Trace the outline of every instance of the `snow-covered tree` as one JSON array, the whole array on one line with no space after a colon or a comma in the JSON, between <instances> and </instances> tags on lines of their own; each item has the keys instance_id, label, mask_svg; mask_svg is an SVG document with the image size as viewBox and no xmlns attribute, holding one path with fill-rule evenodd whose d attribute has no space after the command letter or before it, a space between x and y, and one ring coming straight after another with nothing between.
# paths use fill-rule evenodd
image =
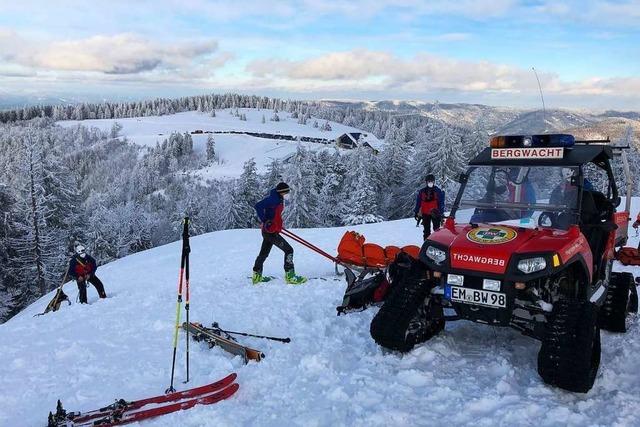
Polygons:
<instances>
[{"instance_id":1,"label":"snow-covered tree","mask_svg":"<svg viewBox=\"0 0 640 427\"><path fill-rule=\"evenodd\" d=\"M296 152L292 157L285 175L285 180L291 189L291 195L286 205L285 214L285 220L289 227L312 227L318 224L320 220L316 217L317 201L317 193L315 187L315 183L314 170L312 164L311 155L301 144L297 144Z\"/></svg>"},{"instance_id":2,"label":"snow-covered tree","mask_svg":"<svg viewBox=\"0 0 640 427\"><path fill-rule=\"evenodd\" d=\"M271 162L267 167L267 171L264 176L263 183L263 189L265 193L276 187L278 183L283 181L283 168L281 163L279 159L275 158Z\"/></svg>"},{"instance_id":3,"label":"snow-covered tree","mask_svg":"<svg viewBox=\"0 0 640 427\"><path fill-rule=\"evenodd\" d=\"M206 158L208 162L212 162L216 160L215 141L212 135L208 135L206 145Z\"/></svg>"},{"instance_id":4,"label":"snow-covered tree","mask_svg":"<svg viewBox=\"0 0 640 427\"><path fill-rule=\"evenodd\" d=\"M116 138L120 136L120 133L123 127L119 122L114 122L111 128L110 133L110 137L112 138Z\"/></svg>"},{"instance_id":5,"label":"snow-covered tree","mask_svg":"<svg viewBox=\"0 0 640 427\"><path fill-rule=\"evenodd\" d=\"M250 228L256 226L256 216L254 206L261 198L260 188L256 168L255 160L252 158L243 164L243 172L237 182L232 192L232 203L230 215L230 222L232 227L237 228Z\"/></svg>"},{"instance_id":6,"label":"snow-covered tree","mask_svg":"<svg viewBox=\"0 0 640 427\"><path fill-rule=\"evenodd\" d=\"M371 170L372 166L372 160L370 150L362 147L357 147L351 155L350 166L353 173L350 180L348 180L345 186L344 191L346 201L343 206L342 218L344 223L348 225L352 225L379 222L384 219L378 214L378 204L377 206L378 195L376 192L374 178Z\"/></svg>"},{"instance_id":7,"label":"snow-covered tree","mask_svg":"<svg viewBox=\"0 0 640 427\"><path fill-rule=\"evenodd\" d=\"M403 204L398 202L403 200L404 196L402 193L407 176L408 160L412 150L408 140L408 134L406 124L404 124L400 127L393 125L389 128L385 137L385 142L383 150L380 156L380 168L384 174L384 187L382 193L382 208L388 218L393 219L405 217L410 213L403 209Z\"/></svg>"},{"instance_id":8,"label":"snow-covered tree","mask_svg":"<svg viewBox=\"0 0 640 427\"><path fill-rule=\"evenodd\" d=\"M24 135L19 163L20 184L21 184L14 225L18 233L12 243L16 250L16 255L12 260L13 267L20 275L20 286L19 304L24 306L58 285L66 263L65 245L60 242L62 229L49 225L54 218L57 194L47 193L47 178L60 172L47 169L42 135L28 128Z\"/></svg>"},{"instance_id":9,"label":"snow-covered tree","mask_svg":"<svg viewBox=\"0 0 640 427\"><path fill-rule=\"evenodd\" d=\"M321 131L331 131L332 129L332 128L329 122L327 121L326 120L320 128Z\"/></svg>"}]
</instances>

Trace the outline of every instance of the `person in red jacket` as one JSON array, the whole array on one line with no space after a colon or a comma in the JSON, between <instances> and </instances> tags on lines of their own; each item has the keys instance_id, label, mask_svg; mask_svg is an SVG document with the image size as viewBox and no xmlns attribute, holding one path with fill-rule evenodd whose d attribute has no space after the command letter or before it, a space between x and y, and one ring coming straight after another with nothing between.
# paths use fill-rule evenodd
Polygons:
<instances>
[{"instance_id":1,"label":"person in red jacket","mask_svg":"<svg viewBox=\"0 0 640 427\"><path fill-rule=\"evenodd\" d=\"M445 192L435 185L435 178L433 174L426 175L426 186L419 191L416 198L416 203L414 211L414 216L417 221L422 221L424 229L423 234L424 241L428 238L431 233L431 224L434 231L439 229L444 214Z\"/></svg>"},{"instance_id":2,"label":"person in red jacket","mask_svg":"<svg viewBox=\"0 0 640 427\"><path fill-rule=\"evenodd\" d=\"M290 192L289 186L285 183L281 182L272 190L268 196L255 205L256 212L263 226L261 226L263 239L260 251L254 263L252 281L254 285L271 279L262 275L264 263L274 245L284 252L284 259L285 281L289 284L300 284L306 282L306 278L295 274L293 259L293 249L289 243L280 235L283 227L282 213L284 209L284 200Z\"/></svg>"},{"instance_id":3,"label":"person in red jacket","mask_svg":"<svg viewBox=\"0 0 640 427\"><path fill-rule=\"evenodd\" d=\"M70 261L67 273L68 277L75 279L79 290L79 300L81 304L87 303L87 282L92 284L96 289L100 298L107 298L103 284L95 274L97 267L95 259L86 253L85 247L79 243L76 243L74 249L75 253Z\"/></svg>"}]
</instances>

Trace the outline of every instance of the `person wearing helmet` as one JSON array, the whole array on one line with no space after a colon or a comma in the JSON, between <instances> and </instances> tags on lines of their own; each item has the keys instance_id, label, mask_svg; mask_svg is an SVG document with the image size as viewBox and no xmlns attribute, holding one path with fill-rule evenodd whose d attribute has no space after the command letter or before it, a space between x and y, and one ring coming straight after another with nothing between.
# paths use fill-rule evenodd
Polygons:
<instances>
[{"instance_id":1,"label":"person wearing helmet","mask_svg":"<svg viewBox=\"0 0 640 427\"><path fill-rule=\"evenodd\" d=\"M435 185L435 178L433 174L428 174L425 179L427 185L419 191L416 198L416 203L414 211L414 216L417 221L422 221L423 227L423 237L425 241L431 233L431 226L433 226L433 231L439 230L444 210L445 192Z\"/></svg>"},{"instance_id":2,"label":"person wearing helmet","mask_svg":"<svg viewBox=\"0 0 640 427\"><path fill-rule=\"evenodd\" d=\"M76 280L79 291L79 300L81 304L87 304L87 282L92 284L96 289L100 298L107 298L103 284L99 278L95 274L97 267L95 259L86 253L85 247L77 241L74 246L74 254L70 261L67 273L69 277Z\"/></svg>"},{"instance_id":3,"label":"person wearing helmet","mask_svg":"<svg viewBox=\"0 0 640 427\"><path fill-rule=\"evenodd\" d=\"M286 183L281 182L273 189L267 197L257 203L255 207L258 216L262 224L261 228L263 240L259 254L256 259L253 268L252 281L253 285L268 281L271 279L262 275L264 263L274 245L284 252L284 261L285 279L286 283L295 285L305 283L307 278L295 274L293 259L293 249L289 243L280 235L283 227L282 213L284 209L284 201L288 196L290 192L290 188Z\"/></svg>"}]
</instances>

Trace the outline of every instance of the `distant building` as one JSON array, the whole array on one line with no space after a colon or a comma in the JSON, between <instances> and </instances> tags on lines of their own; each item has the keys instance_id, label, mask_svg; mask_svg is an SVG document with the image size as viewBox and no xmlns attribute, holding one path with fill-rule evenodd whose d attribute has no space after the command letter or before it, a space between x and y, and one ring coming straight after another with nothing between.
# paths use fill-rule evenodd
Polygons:
<instances>
[{"instance_id":1,"label":"distant building","mask_svg":"<svg viewBox=\"0 0 640 427\"><path fill-rule=\"evenodd\" d=\"M381 148L381 143L375 136L365 133L352 132L343 134L336 138L336 145L341 148L348 149L353 149L361 146L369 148L376 154L378 154Z\"/></svg>"}]
</instances>

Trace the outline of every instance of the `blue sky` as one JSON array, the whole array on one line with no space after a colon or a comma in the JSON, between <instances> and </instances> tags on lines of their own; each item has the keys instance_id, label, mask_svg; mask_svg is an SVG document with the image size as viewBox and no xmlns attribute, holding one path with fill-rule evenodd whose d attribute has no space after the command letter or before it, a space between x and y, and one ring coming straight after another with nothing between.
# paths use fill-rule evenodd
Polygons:
<instances>
[{"instance_id":1,"label":"blue sky","mask_svg":"<svg viewBox=\"0 0 640 427\"><path fill-rule=\"evenodd\" d=\"M96 96L116 99L230 91L299 98L392 99L479 103L523 107L538 107L538 91L532 66L538 71L548 105L555 107L640 110L640 0L617 1L599 0L572 1L462 0L453 1L367 0L335 1L213 1L197 0L119 1L60 1L56 2L0 0L0 98L18 95L66 96Z\"/></svg>"}]
</instances>

